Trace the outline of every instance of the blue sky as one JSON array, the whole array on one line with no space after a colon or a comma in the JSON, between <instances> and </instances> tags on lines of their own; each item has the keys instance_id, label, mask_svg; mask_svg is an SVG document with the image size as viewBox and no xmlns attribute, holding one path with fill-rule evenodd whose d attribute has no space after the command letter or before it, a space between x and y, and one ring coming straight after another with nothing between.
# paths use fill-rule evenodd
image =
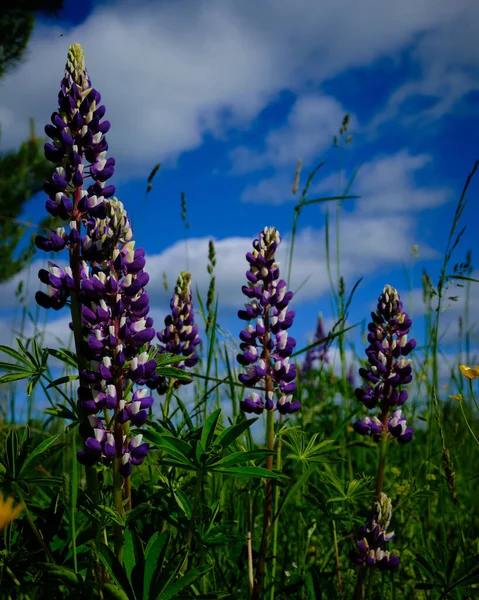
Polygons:
<instances>
[{"instance_id":1,"label":"blue sky","mask_svg":"<svg viewBox=\"0 0 479 600\"><path fill-rule=\"evenodd\" d=\"M302 185L310 169L321 159L327 160L311 188L310 198L337 193L357 167L361 166L351 192L362 196L343 205L340 230L341 267L348 289L363 275L351 312L351 323L366 319L385 283L396 286L406 301L412 298L413 314L421 316L420 272L425 267L436 282L456 200L479 153L479 47L477 41L479 6L474 0L405 0L399 4L378 0L328 0L192 1L78 2L67 0L57 19L38 19L24 64L0 82L1 151L16 145L28 135L28 118L33 116L40 131L54 109L69 43L82 43L93 86L101 92L112 127L108 135L110 154L117 158L115 181L118 196L131 215L138 245L146 247L153 315L161 321L168 306L168 295L162 289L161 275L166 270L170 285L187 265L179 195L184 190L188 205L188 265L202 294L208 286L206 263L208 239L215 239L218 255L217 277L222 325L236 335L241 325L235 314L243 299L240 291L251 241L265 225L276 225L288 245L296 200L290 191L298 158L303 159ZM301 346L306 344L315 327L316 314L322 311L328 324L332 317L324 247L325 208L317 205L306 208L300 218L294 265L293 290L308 278L293 302L297 315L295 333ZM452 263L462 261L468 248L473 251L473 266L478 252L478 180L471 187L464 222L468 227ZM444 313L446 351L452 356L456 348L457 320L465 304L460 300ZM0 288L0 315L4 333L10 329L15 287L21 275ZM351 144L341 152L331 144L345 113L350 113ZM413 290L410 295L402 266L412 267L411 249L417 243L420 257L414 262ZM23 217L35 220L44 216L44 201L38 197L30 203ZM157 162L163 163L145 205L146 177ZM54 314L48 331L60 336L69 316ZM471 323L477 323L479 292L472 288ZM416 337L422 337L422 319L417 319ZM32 274L31 297L38 287Z\"/></svg>"}]
</instances>

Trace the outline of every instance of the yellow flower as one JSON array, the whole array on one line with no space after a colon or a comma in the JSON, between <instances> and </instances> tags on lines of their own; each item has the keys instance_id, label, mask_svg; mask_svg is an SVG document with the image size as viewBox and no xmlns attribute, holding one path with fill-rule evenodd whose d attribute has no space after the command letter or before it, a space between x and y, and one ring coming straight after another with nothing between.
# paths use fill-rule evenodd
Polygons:
<instances>
[{"instance_id":1,"label":"yellow flower","mask_svg":"<svg viewBox=\"0 0 479 600\"><path fill-rule=\"evenodd\" d=\"M460 370L463 375L467 378L471 380L479 378L479 366L471 367L469 367L465 365L460 365Z\"/></svg>"},{"instance_id":2,"label":"yellow flower","mask_svg":"<svg viewBox=\"0 0 479 600\"><path fill-rule=\"evenodd\" d=\"M10 522L14 520L22 510L23 508L22 504L18 504L14 507L14 501L13 497L9 497L5 500L0 494L0 530L7 526Z\"/></svg>"},{"instance_id":3,"label":"yellow flower","mask_svg":"<svg viewBox=\"0 0 479 600\"><path fill-rule=\"evenodd\" d=\"M456 395L451 395L448 397L454 400L460 401L464 400L464 399L461 393Z\"/></svg>"}]
</instances>

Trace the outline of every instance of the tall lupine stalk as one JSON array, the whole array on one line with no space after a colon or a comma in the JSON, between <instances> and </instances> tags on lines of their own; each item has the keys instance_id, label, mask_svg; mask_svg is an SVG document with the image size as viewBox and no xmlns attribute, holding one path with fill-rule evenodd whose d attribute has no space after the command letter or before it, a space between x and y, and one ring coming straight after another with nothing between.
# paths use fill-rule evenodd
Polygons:
<instances>
[{"instance_id":1,"label":"tall lupine stalk","mask_svg":"<svg viewBox=\"0 0 479 600\"><path fill-rule=\"evenodd\" d=\"M377 566L381 568L396 568L400 559L384 550L384 544L394 536L386 532L391 516L391 502L382 491L384 480L387 441L394 438L402 445L412 440L413 428L408 426L401 409L408 397L408 392L401 387L411 382L412 378L411 360L406 358L417 344L414 339L407 340L412 321L404 310L396 288L386 285L378 299L377 311L371 314L372 320L368 327L368 340L370 345L366 350L369 364L358 371L364 382L363 387L355 389L356 396L370 411L379 407L379 416L366 417L354 423L354 430L361 435L367 435L380 444L378 469L375 490L375 502L371 517L358 533L358 542L351 555L353 562L367 566ZM359 575L356 597L360 598L364 592L364 572Z\"/></svg>"},{"instance_id":2,"label":"tall lupine stalk","mask_svg":"<svg viewBox=\"0 0 479 600\"><path fill-rule=\"evenodd\" d=\"M287 310L294 293L287 291L286 282L280 278L279 266L275 254L281 240L279 233L274 227L265 227L253 244L253 251L246 254L246 258L250 266L246 274L248 284L241 288L248 301L244 308L238 312L238 317L250 323L240 332L241 352L237 358L238 362L247 369L245 373L239 375L239 379L245 386L259 389L250 393L239 403L242 410L249 413L260 414L267 410L266 445L271 452L274 447L274 410L283 415L293 413L300 409L300 401L292 399L296 388L296 365L289 360L297 342L286 333L293 323L294 311ZM273 496L271 479L266 479L263 530L254 586L252 592L253 598L261 598L264 580L266 556L272 519ZM273 470L273 454L266 458L266 468Z\"/></svg>"},{"instance_id":3,"label":"tall lupine stalk","mask_svg":"<svg viewBox=\"0 0 479 600\"><path fill-rule=\"evenodd\" d=\"M77 453L79 461L88 467L100 462L113 466L114 496L116 510L122 514L124 499L128 508L130 504L129 476L133 465L141 464L148 452L148 446L138 435L128 440L128 423L143 425L153 401L146 387L132 390L132 384L143 385L155 375L156 361L152 359L149 343L155 335L152 319L148 317L149 301L145 288L149 278L144 269L145 263L144 250L135 248L130 222L122 204L114 195L115 187L107 183L114 171L115 159L106 157L108 146L105 136L111 124L104 120L105 107L100 104L101 96L91 85L85 66L82 47L74 43L69 49L65 73L58 98L58 112L54 112L45 130L53 142L45 145L45 157L56 165L51 180L45 183L44 189L48 196L45 207L49 213L63 220L65 225L36 240L36 246L48 252L69 249L70 266L62 269L50 261L48 270L40 270L39 277L47 286L47 294L38 291L36 299L41 306L59 311L69 300L79 370L78 407L82 422L80 430L85 440L85 449Z\"/></svg>"},{"instance_id":4,"label":"tall lupine stalk","mask_svg":"<svg viewBox=\"0 0 479 600\"><path fill-rule=\"evenodd\" d=\"M160 343L158 350L159 354L169 353L185 359L175 364L175 367L185 371L189 368L193 368L198 362L199 357L196 351L197 346L202 342L198 334L198 328L195 324L191 287L191 274L187 272L180 272L170 304L171 313L166 316L164 321L165 329L156 333ZM166 393L169 387L190 383L190 380L182 379L168 380L164 377L157 376L154 380L149 382L150 387L156 387L160 395ZM162 410L166 417L168 413L169 395Z\"/></svg>"}]
</instances>

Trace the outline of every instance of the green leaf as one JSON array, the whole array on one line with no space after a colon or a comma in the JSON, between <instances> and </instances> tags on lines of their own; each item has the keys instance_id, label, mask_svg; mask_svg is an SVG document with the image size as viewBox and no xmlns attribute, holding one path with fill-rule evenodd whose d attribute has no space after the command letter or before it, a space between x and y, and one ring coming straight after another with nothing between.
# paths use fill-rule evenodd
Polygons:
<instances>
[{"instance_id":1,"label":"green leaf","mask_svg":"<svg viewBox=\"0 0 479 600\"><path fill-rule=\"evenodd\" d=\"M12 428L9 432L6 441L6 460L11 474L15 479L17 472L17 458L19 447L18 438L16 430Z\"/></svg>"},{"instance_id":2,"label":"green leaf","mask_svg":"<svg viewBox=\"0 0 479 600\"><path fill-rule=\"evenodd\" d=\"M145 551L144 583L143 592L143 600L150 600L150 591L152 582L156 582L163 567L164 561L169 543L170 539L170 532L165 532L163 533L155 532L149 541Z\"/></svg>"},{"instance_id":3,"label":"green leaf","mask_svg":"<svg viewBox=\"0 0 479 600\"><path fill-rule=\"evenodd\" d=\"M37 373L33 372L30 372L26 373L13 373L0 376L0 384L9 383L14 381L18 381L35 375Z\"/></svg>"},{"instance_id":4,"label":"green leaf","mask_svg":"<svg viewBox=\"0 0 479 600\"><path fill-rule=\"evenodd\" d=\"M142 558L141 545L138 544L138 540L135 539L134 534L131 528L126 528L124 535L124 558L123 560L124 566L127 576L136 598L134 581L133 580L133 573L136 566L142 562Z\"/></svg>"},{"instance_id":5,"label":"green leaf","mask_svg":"<svg viewBox=\"0 0 479 600\"><path fill-rule=\"evenodd\" d=\"M105 583L103 587L103 591L106 592L105 597L114 600L131 600L125 592L114 585L109 583Z\"/></svg>"},{"instance_id":6,"label":"green leaf","mask_svg":"<svg viewBox=\"0 0 479 600\"><path fill-rule=\"evenodd\" d=\"M206 420L203 427L200 441L203 447L206 452L208 451L215 432L216 427L221 414L221 409L217 409L212 412Z\"/></svg>"},{"instance_id":7,"label":"green leaf","mask_svg":"<svg viewBox=\"0 0 479 600\"><path fill-rule=\"evenodd\" d=\"M29 376L32 372L32 366L30 365L26 367L18 364L4 362L0 360L0 370L2 370L12 372L25 373Z\"/></svg>"},{"instance_id":8,"label":"green leaf","mask_svg":"<svg viewBox=\"0 0 479 600\"><path fill-rule=\"evenodd\" d=\"M257 450L248 451L242 452L236 452L222 458L216 462L211 465L208 465L208 468L224 467L234 465L252 460L260 459L264 458L269 455L273 455L276 453L274 451L263 449L259 449Z\"/></svg>"},{"instance_id":9,"label":"green leaf","mask_svg":"<svg viewBox=\"0 0 479 600\"><path fill-rule=\"evenodd\" d=\"M158 596L158 600L171 600L177 597L180 592L202 577L207 572L212 569L213 565L207 565L193 569L187 573L172 585L165 590Z\"/></svg>"},{"instance_id":10,"label":"green leaf","mask_svg":"<svg viewBox=\"0 0 479 600\"><path fill-rule=\"evenodd\" d=\"M42 456L47 452L49 457L53 452L48 453L49 450L53 450L56 452L63 448L65 444L59 444L54 448L52 448L53 444L58 440L59 436L58 434L45 440L38 445L31 453L26 459L21 468L19 475L21 476L26 473L27 470L36 466L46 457Z\"/></svg>"},{"instance_id":11,"label":"green leaf","mask_svg":"<svg viewBox=\"0 0 479 600\"><path fill-rule=\"evenodd\" d=\"M278 479L282 478L286 478L286 476L279 473L274 472L262 467L250 466L245 466L241 467L217 468L210 469L215 472L221 473L226 475L230 475L248 477L269 478Z\"/></svg>"},{"instance_id":12,"label":"green leaf","mask_svg":"<svg viewBox=\"0 0 479 600\"><path fill-rule=\"evenodd\" d=\"M215 445L220 445L224 448L226 448L242 434L246 430L255 422L259 419L256 417L251 419L245 420L241 422L231 426L225 429L219 434L215 440Z\"/></svg>"},{"instance_id":13,"label":"green leaf","mask_svg":"<svg viewBox=\"0 0 479 600\"><path fill-rule=\"evenodd\" d=\"M142 431L143 437L148 441L152 443L158 448L169 454L179 460L191 464L190 457L193 453L193 448L188 443L173 437L158 433L150 430Z\"/></svg>"},{"instance_id":14,"label":"green leaf","mask_svg":"<svg viewBox=\"0 0 479 600\"><path fill-rule=\"evenodd\" d=\"M49 383L46 389L48 389L73 381L78 380L78 375L65 375Z\"/></svg>"},{"instance_id":15,"label":"green leaf","mask_svg":"<svg viewBox=\"0 0 479 600\"><path fill-rule=\"evenodd\" d=\"M68 408L64 405L57 405L56 407L48 408L43 411L46 413L61 418L69 419L73 421L77 421L77 416Z\"/></svg>"},{"instance_id":16,"label":"green leaf","mask_svg":"<svg viewBox=\"0 0 479 600\"><path fill-rule=\"evenodd\" d=\"M68 586L79 587L83 586L83 579L81 575L66 567L58 565L53 565L50 563L45 563L41 566L48 572L48 576L57 579Z\"/></svg>"},{"instance_id":17,"label":"green leaf","mask_svg":"<svg viewBox=\"0 0 479 600\"><path fill-rule=\"evenodd\" d=\"M74 368L74 369L78 369L78 364L76 354L70 350L62 348L60 349L52 349L48 348L47 350L50 355L56 358L62 362Z\"/></svg>"},{"instance_id":18,"label":"green leaf","mask_svg":"<svg viewBox=\"0 0 479 600\"><path fill-rule=\"evenodd\" d=\"M98 552L100 560L102 561L113 580L122 591L125 592L128 598L134 598L134 597L127 578L123 569L118 559L109 547L102 543L98 544Z\"/></svg>"},{"instance_id":19,"label":"green leaf","mask_svg":"<svg viewBox=\"0 0 479 600\"><path fill-rule=\"evenodd\" d=\"M179 379L185 381L192 381L192 377L190 374L179 368L168 366L157 367L156 371L158 375L165 377Z\"/></svg>"},{"instance_id":20,"label":"green leaf","mask_svg":"<svg viewBox=\"0 0 479 600\"><path fill-rule=\"evenodd\" d=\"M3 352L21 363L28 365L31 367L32 366L29 362L25 360L25 356L16 350L8 346L2 345L0 345L0 352Z\"/></svg>"}]
</instances>

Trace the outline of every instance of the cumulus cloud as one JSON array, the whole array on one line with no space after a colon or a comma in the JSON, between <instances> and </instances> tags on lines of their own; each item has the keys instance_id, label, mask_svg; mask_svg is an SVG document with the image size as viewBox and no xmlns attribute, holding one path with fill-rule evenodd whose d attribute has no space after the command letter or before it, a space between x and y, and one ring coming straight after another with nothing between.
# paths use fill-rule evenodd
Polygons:
<instances>
[{"instance_id":1,"label":"cumulus cloud","mask_svg":"<svg viewBox=\"0 0 479 600\"><path fill-rule=\"evenodd\" d=\"M0 107L3 147L10 147L28 135L28 117L34 116L39 124L46 122L53 109L68 44L78 40L84 45L88 66L94 84L102 93L113 125L109 140L123 172L146 171L143 163L177 157L183 151L197 147L207 131L219 136L232 125L248 127L252 119L282 90L303 91L311 82L315 85L351 67L369 64L381 56L390 55L412 43L419 32L439 30L463 12L459 4L447 0L407 1L392 4L377 0L366 0L360 7L349 0L318 2L302 0L292 3L286 0L265 0L259 4L255 2L225 3L219 0L199 4L176 0L167 2L110 3L95 9L85 22L73 28L44 24L37 28L29 46L29 56L25 64L2 80ZM329 99L330 106L322 106L326 113L337 110ZM289 149L282 149L281 160L288 160Z\"/></svg>"},{"instance_id":2,"label":"cumulus cloud","mask_svg":"<svg viewBox=\"0 0 479 600\"><path fill-rule=\"evenodd\" d=\"M418 186L415 178L432 163L432 157L428 155L412 155L406 150L402 150L393 155L376 157L360 167L349 193L360 196L355 205L357 212L363 214L375 214L410 213L436 207L448 201L452 196L452 191L446 188ZM280 204L295 199L291 192L293 173L279 172L273 176L262 179L257 183L246 187L240 199L247 202L264 202L274 204ZM335 195L338 191L338 174L334 173L314 183L310 189L310 194ZM348 181L344 172L340 178L343 182Z\"/></svg>"},{"instance_id":3,"label":"cumulus cloud","mask_svg":"<svg viewBox=\"0 0 479 600\"><path fill-rule=\"evenodd\" d=\"M271 131L266 137L263 151L252 150L243 146L235 148L231 154L234 173L248 172L272 166L277 167L293 167L299 159L303 160L306 164L327 147L331 145L333 135L339 128L346 111L337 101L330 97L307 93L297 98L287 119L287 123L282 127Z\"/></svg>"},{"instance_id":4,"label":"cumulus cloud","mask_svg":"<svg viewBox=\"0 0 479 600\"><path fill-rule=\"evenodd\" d=\"M392 94L383 110L376 115L368 126L368 130L374 134L380 125L398 117L403 123L416 124L424 124L428 122L436 122L453 109L468 93L479 90L479 49L476 38L479 25L479 4L473 0L464 0L457 4L455 9L449 12L448 17L422 33L411 51L411 56L418 68L417 76L403 84ZM406 103L410 100L427 100L426 106L419 110L415 107L414 112L409 111Z\"/></svg>"}]
</instances>

